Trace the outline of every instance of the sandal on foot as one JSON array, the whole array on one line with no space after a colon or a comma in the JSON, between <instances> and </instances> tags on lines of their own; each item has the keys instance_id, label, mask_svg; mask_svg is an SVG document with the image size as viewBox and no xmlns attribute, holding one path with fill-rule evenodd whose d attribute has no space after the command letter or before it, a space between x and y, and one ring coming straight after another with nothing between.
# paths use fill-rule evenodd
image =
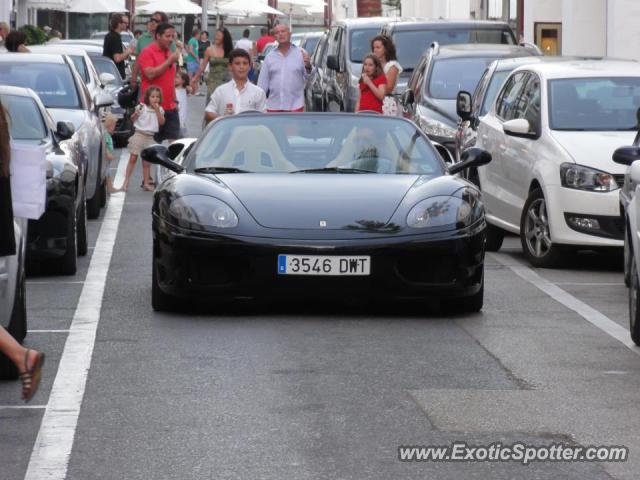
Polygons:
<instances>
[{"instance_id":1,"label":"sandal on foot","mask_svg":"<svg viewBox=\"0 0 640 480\"><path fill-rule=\"evenodd\" d=\"M27 403L33 398L38 388L41 377L43 364L44 364L45 354L41 352L38 352L31 368L28 367L29 354L33 350L28 349L25 354L24 366L25 370L19 377L22 383L22 399Z\"/></svg>"},{"instance_id":2,"label":"sandal on foot","mask_svg":"<svg viewBox=\"0 0 640 480\"><path fill-rule=\"evenodd\" d=\"M141 188L145 191L154 191L154 187L150 185L145 185Z\"/></svg>"}]
</instances>

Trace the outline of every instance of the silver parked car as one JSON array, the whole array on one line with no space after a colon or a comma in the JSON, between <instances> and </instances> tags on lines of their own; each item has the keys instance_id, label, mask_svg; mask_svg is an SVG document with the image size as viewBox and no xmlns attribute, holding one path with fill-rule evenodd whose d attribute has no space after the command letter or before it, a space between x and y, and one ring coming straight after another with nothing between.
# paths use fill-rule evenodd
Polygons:
<instances>
[{"instance_id":1,"label":"silver parked car","mask_svg":"<svg viewBox=\"0 0 640 480\"><path fill-rule=\"evenodd\" d=\"M114 103L111 95L103 92L93 96L79 75L72 61L67 55L53 54L33 54L25 55L20 53L0 55L0 84L32 88L37 93L55 122L71 122L76 130L74 134L83 147L83 160L81 166L86 183L87 213L88 218L97 218L101 208L106 202L107 163L104 157L103 146L103 128L99 116L99 110Z\"/></svg>"},{"instance_id":2,"label":"silver parked car","mask_svg":"<svg viewBox=\"0 0 640 480\"><path fill-rule=\"evenodd\" d=\"M12 336L21 343L27 333L25 264L27 219L15 218L14 223L16 246L16 254L9 256L0 256L0 325L9 331ZM8 379L17 377L17 371L13 363L5 355L0 354L0 379Z\"/></svg>"}]
</instances>

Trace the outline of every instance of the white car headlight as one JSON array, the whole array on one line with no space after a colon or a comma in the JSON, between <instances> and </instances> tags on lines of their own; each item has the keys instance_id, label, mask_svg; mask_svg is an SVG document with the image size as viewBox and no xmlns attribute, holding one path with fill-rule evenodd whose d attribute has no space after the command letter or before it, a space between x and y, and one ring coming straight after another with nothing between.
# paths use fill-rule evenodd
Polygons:
<instances>
[{"instance_id":1,"label":"white car headlight","mask_svg":"<svg viewBox=\"0 0 640 480\"><path fill-rule=\"evenodd\" d=\"M172 201L168 212L177 219L188 223L193 226L204 226L220 228L235 228L238 224L238 216L231 207L224 202L214 197L203 195L187 195Z\"/></svg>"},{"instance_id":2,"label":"white car headlight","mask_svg":"<svg viewBox=\"0 0 640 480\"><path fill-rule=\"evenodd\" d=\"M606 172L575 164L569 163L563 163L560 169L561 183L563 187L575 189L599 192L608 192L620 188L612 175Z\"/></svg>"},{"instance_id":3,"label":"white car headlight","mask_svg":"<svg viewBox=\"0 0 640 480\"><path fill-rule=\"evenodd\" d=\"M439 137L454 140L457 133L457 129L453 128L446 124L442 122L424 117L420 116L419 121L421 129L429 136Z\"/></svg>"},{"instance_id":4,"label":"white car headlight","mask_svg":"<svg viewBox=\"0 0 640 480\"><path fill-rule=\"evenodd\" d=\"M437 196L426 199L420 202L411 209L407 217L407 226L414 228L428 228L448 226L455 227L464 227L472 225L482 218L484 211L478 195L475 191L465 188L460 196Z\"/></svg>"}]
</instances>

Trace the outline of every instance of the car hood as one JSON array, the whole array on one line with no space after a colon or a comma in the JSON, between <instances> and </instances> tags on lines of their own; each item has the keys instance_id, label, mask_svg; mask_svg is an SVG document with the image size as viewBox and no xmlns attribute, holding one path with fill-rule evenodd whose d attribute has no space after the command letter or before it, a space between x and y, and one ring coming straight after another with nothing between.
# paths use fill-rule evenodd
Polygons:
<instances>
[{"instance_id":1,"label":"car hood","mask_svg":"<svg viewBox=\"0 0 640 480\"><path fill-rule=\"evenodd\" d=\"M86 114L84 110L74 109L62 109L48 108L48 112L49 112L56 123L60 121L71 122L74 126L77 132L86 119Z\"/></svg>"},{"instance_id":2,"label":"car hood","mask_svg":"<svg viewBox=\"0 0 640 480\"><path fill-rule=\"evenodd\" d=\"M636 131L561 131L553 130L551 135L568 153L576 163L582 165L616 174L625 173L627 167L613 162L612 157L613 152L618 148L622 146L631 145L636 135Z\"/></svg>"},{"instance_id":3,"label":"car hood","mask_svg":"<svg viewBox=\"0 0 640 480\"><path fill-rule=\"evenodd\" d=\"M457 128L458 118L456 110L456 100L442 99L430 99L432 98L426 100L426 107L434 111L442 117L441 121L443 120L448 123L449 123L452 128Z\"/></svg>"},{"instance_id":4,"label":"car hood","mask_svg":"<svg viewBox=\"0 0 640 480\"><path fill-rule=\"evenodd\" d=\"M339 174L301 174L226 174L218 176L233 192L238 199L260 225L267 228L286 229L340 229L365 225L384 225L388 222L407 192L419 177L418 175ZM326 227L320 227L321 221L325 222Z\"/></svg>"}]
</instances>

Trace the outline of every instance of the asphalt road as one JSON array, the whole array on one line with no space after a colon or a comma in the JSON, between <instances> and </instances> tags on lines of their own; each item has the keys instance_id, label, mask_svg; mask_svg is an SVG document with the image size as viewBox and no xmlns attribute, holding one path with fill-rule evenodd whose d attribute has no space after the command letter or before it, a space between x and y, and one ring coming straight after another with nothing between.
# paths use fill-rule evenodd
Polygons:
<instances>
[{"instance_id":1,"label":"asphalt road","mask_svg":"<svg viewBox=\"0 0 640 480\"><path fill-rule=\"evenodd\" d=\"M637 479L640 465L640 351L614 337L627 327L627 291L623 284L621 255L584 254L573 257L566 269L550 270L527 268L516 237L508 238L500 253L487 256L485 304L482 314L448 315L419 305L345 306L341 304L238 304L193 314L157 314L150 307L152 194L139 189L139 170L126 196L122 193L99 220L88 223L91 249L74 277L30 277L28 283L29 345L48 353L41 389L28 408L20 404L18 382L0 382L0 480L35 478L102 479L516 479ZM447 445L456 440L476 445L524 443L532 445L624 445L630 449L627 462L538 462L525 466L515 462L399 462L399 445ZM95 272L102 268L106 275L101 309L94 320L95 342L87 330L82 298L92 298L99 286ZM198 133L204 97L191 97L191 134ZM110 262L101 262L110 225L115 227ZM66 453L63 435L46 436L52 431L71 431L72 449ZM87 374L78 391L67 378ZM74 418L73 394L77 394L79 417ZM73 390L71 395L53 387L54 383ZM113 214L120 203L123 210L117 222Z\"/></svg>"}]
</instances>

